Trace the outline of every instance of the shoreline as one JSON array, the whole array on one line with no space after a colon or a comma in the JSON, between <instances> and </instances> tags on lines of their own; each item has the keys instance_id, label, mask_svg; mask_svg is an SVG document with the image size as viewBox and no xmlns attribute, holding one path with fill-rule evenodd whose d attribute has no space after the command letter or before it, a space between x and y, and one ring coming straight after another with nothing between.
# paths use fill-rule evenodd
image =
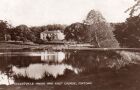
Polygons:
<instances>
[{"instance_id":1,"label":"shoreline","mask_svg":"<svg viewBox=\"0 0 140 90\"><path fill-rule=\"evenodd\" d=\"M74 45L66 45L68 44L64 45L60 45L50 44L46 45L42 44L38 45L40 44L29 45L23 44L14 44L0 43L0 50L4 51L4 50L8 51L9 50L22 50L20 51L24 50L22 51L27 50L31 51L38 50L43 50L58 51L103 51L114 50L123 51L121 50L132 51L140 51L140 48L94 48L88 45L86 46L85 47L83 43L83 47L81 43L80 45L82 46Z\"/></svg>"}]
</instances>

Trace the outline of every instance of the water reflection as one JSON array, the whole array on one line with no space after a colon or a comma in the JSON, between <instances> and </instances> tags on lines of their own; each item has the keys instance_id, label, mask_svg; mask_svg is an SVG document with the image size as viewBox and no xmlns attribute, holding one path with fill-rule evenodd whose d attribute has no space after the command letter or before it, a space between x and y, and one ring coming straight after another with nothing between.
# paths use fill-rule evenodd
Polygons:
<instances>
[{"instance_id":1,"label":"water reflection","mask_svg":"<svg viewBox=\"0 0 140 90\"><path fill-rule=\"evenodd\" d=\"M61 52L52 52L44 51L42 52L6 52L0 53L0 56L5 56L9 57L14 56L29 56L36 57L40 57L41 61L48 62L56 62L60 63L63 62L64 58L65 60L65 53L60 51Z\"/></svg>"},{"instance_id":2,"label":"water reflection","mask_svg":"<svg viewBox=\"0 0 140 90\"><path fill-rule=\"evenodd\" d=\"M7 85L12 84L16 82L24 82L33 80L36 81L42 80L42 82L46 81L47 80L54 80L54 81L59 79L59 78L63 80L64 78L61 78L67 76L69 77L64 80L68 80L67 81L71 78L76 78L76 79L81 77L81 75L84 75L88 81L89 80L92 79L87 77L89 76L93 76L97 74L96 70L102 74L101 69L106 69L106 68L110 70L111 67L111 69L114 67L124 67L127 63L131 62L131 60L130 56L132 57L133 55L133 60L139 60L140 56L139 52L136 53L132 52L119 52L123 54L123 57L119 54L114 51L94 51L90 52L84 51L80 51L62 52L58 52L38 51L36 52L2 52L2 54L0 56L0 86L1 84L5 84Z\"/></svg>"},{"instance_id":3,"label":"water reflection","mask_svg":"<svg viewBox=\"0 0 140 90\"><path fill-rule=\"evenodd\" d=\"M140 56L139 52L134 52L122 51L118 51L116 54L116 51L96 51L92 52L94 51L89 52L83 51L79 51L75 52L71 52L68 58L66 58L65 63L70 64L74 67L81 68L84 72L88 73L86 72L94 73L92 72L100 69L119 69L128 65L132 64L136 63L134 64L139 64L140 60Z\"/></svg>"},{"instance_id":4,"label":"water reflection","mask_svg":"<svg viewBox=\"0 0 140 90\"><path fill-rule=\"evenodd\" d=\"M12 67L12 69L13 75L25 77L32 79L39 80L37 79L42 79L46 76L54 76L52 77L57 78L59 76L64 75L66 69L69 70L73 71L75 74L78 74L79 70L78 72L78 69L72 67L72 66L64 64L53 65L43 64L32 64L30 65L28 66L30 67L23 68L19 68L15 66Z\"/></svg>"},{"instance_id":5,"label":"water reflection","mask_svg":"<svg viewBox=\"0 0 140 90\"><path fill-rule=\"evenodd\" d=\"M42 61L50 62L51 61L57 62L61 63L65 58L65 53L60 51L61 52L52 52L44 51L42 52L27 52L25 53L24 51L24 55L29 56L40 56Z\"/></svg>"},{"instance_id":6,"label":"water reflection","mask_svg":"<svg viewBox=\"0 0 140 90\"><path fill-rule=\"evenodd\" d=\"M61 52L51 52L45 51L43 52L36 52L28 53L29 56L40 56L41 57L41 61L50 62L56 62L61 63L65 58L65 53L60 51Z\"/></svg>"},{"instance_id":7,"label":"water reflection","mask_svg":"<svg viewBox=\"0 0 140 90\"><path fill-rule=\"evenodd\" d=\"M0 72L0 85L9 85L14 84L14 82L13 78L9 77L9 76L5 74L7 73L4 73Z\"/></svg>"},{"instance_id":8,"label":"water reflection","mask_svg":"<svg viewBox=\"0 0 140 90\"><path fill-rule=\"evenodd\" d=\"M42 52L41 55L41 59L42 61L51 62L52 61L60 63L65 59L65 53L63 52L57 52L51 53L53 52L49 53L51 52Z\"/></svg>"}]
</instances>

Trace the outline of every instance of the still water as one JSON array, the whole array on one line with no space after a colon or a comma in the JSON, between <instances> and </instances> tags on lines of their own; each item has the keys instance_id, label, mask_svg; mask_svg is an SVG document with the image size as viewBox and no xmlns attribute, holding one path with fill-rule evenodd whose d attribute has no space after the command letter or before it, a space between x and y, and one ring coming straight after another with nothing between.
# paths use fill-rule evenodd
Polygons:
<instances>
[{"instance_id":1,"label":"still water","mask_svg":"<svg viewBox=\"0 0 140 90\"><path fill-rule=\"evenodd\" d=\"M126 52L125 55L127 56L122 56L118 54L114 51L71 51L67 52L57 51L27 51L0 51L0 85L14 85L15 83L30 82L36 83L39 82L60 81L72 81L77 82L82 81L93 82L93 86L105 86L110 85L116 87L126 86L139 87L138 84L140 85L140 67L139 62L140 56L139 52ZM130 56L134 58L130 59ZM119 51L121 52L119 53L123 52L125 51ZM133 84L129 83L133 82Z\"/></svg>"}]
</instances>

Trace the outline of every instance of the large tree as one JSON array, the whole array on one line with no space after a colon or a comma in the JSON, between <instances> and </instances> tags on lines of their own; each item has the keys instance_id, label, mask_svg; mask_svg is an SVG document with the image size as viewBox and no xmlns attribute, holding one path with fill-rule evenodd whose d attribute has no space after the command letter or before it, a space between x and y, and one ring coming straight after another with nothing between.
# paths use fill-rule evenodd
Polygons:
<instances>
[{"instance_id":1,"label":"large tree","mask_svg":"<svg viewBox=\"0 0 140 90\"><path fill-rule=\"evenodd\" d=\"M86 20L83 22L88 25L89 25L89 34L91 43L97 47L98 48L119 48L119 44L115 37L114 36L113 32L114 28L108 23L107 23L105 19L99 11L91 10L88 14Z\"/></svg>"}]
</instances>

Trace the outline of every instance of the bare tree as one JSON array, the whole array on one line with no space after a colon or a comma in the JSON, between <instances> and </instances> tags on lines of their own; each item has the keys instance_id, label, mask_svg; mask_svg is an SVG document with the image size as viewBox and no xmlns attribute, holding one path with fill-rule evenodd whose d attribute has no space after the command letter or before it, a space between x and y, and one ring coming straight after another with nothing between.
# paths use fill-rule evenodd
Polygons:
<instances>
[{"instance_id":1,"label":"bare tree","mask_svg":"<svg viewBox=\"0 0 140 90\"><path fill-rule=\"evenodd\" d=\"M125 12L129 12L130 17L132 17L136 12L140 11L140 0L133 0L136 2L132 7L128 8ZM140 13L138 13L138 17L140 14Z\"/></svg>"}]
</instances>

